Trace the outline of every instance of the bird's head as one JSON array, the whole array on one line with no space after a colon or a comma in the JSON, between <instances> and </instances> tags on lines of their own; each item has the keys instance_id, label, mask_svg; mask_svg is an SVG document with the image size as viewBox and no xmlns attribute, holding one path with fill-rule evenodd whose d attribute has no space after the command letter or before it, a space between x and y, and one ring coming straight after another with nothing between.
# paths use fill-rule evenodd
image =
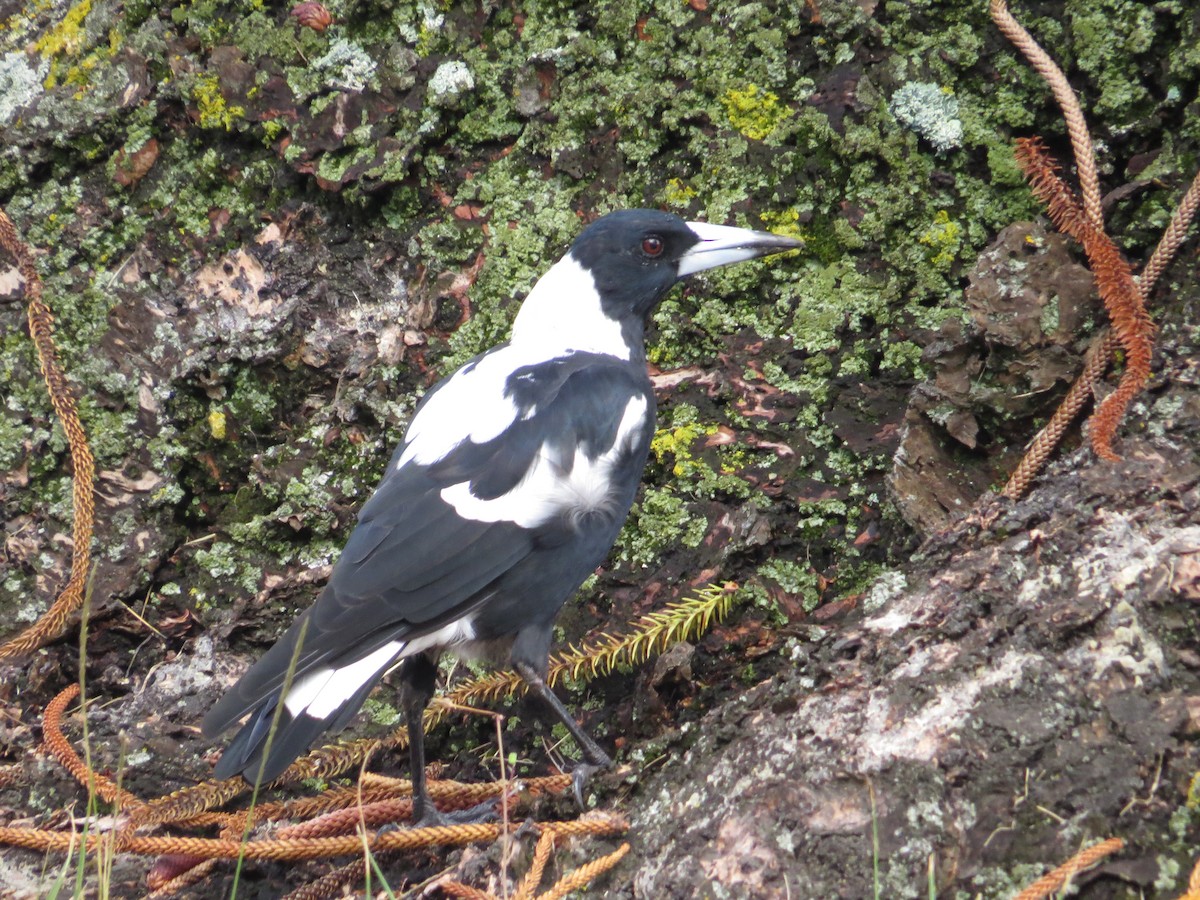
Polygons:
<instances>
[{"instance_id":1,"label":"bird's head","mask_svg":"<svg viewBox=\"0 0 1200 900\"><path fill-rule=\"evenodd\" d=\"M543 340L554 334L573 348L615 353L617 335L630 354L641 354L642 328L647 315L678 280L703 270L803 247L802 240L754 230L686 221L672 214L645 208L612 212L593 222L578 236L567 255L539 281L523 305L514 328L514 340L538 332ZM604 350L602 344L611 344L614 349ZM586 340L590 346L577 345Z\"/></svg>"}]
</instances>

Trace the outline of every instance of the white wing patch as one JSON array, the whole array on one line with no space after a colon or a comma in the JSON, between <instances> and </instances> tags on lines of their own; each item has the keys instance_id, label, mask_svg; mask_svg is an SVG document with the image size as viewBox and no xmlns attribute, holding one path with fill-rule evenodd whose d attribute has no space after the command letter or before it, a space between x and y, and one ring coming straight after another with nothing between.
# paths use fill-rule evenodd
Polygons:
<instances>
[{"instance_id":1,"label":"white wing patch","mask_svg":"<svg viewBox=\"0 0 1200 900\"><path fill-rule=\"evenodd\" d=\"M284 705L293 718L303 713L311 717L321 719L327 718L353 696L363 685L379 676L406 647L406 641L392 641L354 663L339 668L322 667L297 678L286 695Z\"/></svg>"},{"instance_id":2,"label":"white wing patch","mask_svg":"<svg viewBox=\"0 0 1200 900\"><path fill-rule=\"evenodd\" d=\"M296 678L283 703L293 718L303 713L313 718L324 719L330 717L364 685L380 677L394 662L429 649L449 649L472 640L475 635L473 620L470 616L450 622L438 630L407 640L393 640L361 659L342 667L323 667Z\"/></svg>"},{"instance_id":3,"label":"white wing patch","mask_svg":"<svg viewBox=\"0 0 1200 900\"><path fill-rule=\"evenodd\" d=\"M407 446L396 467L401 468L411 462L421 465L431 465L439 461L466 439L478 444L486 443L501 434L517 420L518 411L512 400L504 394L507 378L512 371L528 362L510 346L501 348L480 360L469 370L461 369L449 378L411 422L406 435Z\"/></svg>"},{"instance_id":4,"label":"white wing patch","mask_svg":"<svg viewBox=\"0 0 1200 900\"><path fill-rule=\"evenodd\" d=\"M442 490L440 495L461 517L482 522L510 521L524 528L535 528L563 515L575 523L589 514L608 510L615 499L611 491L613 470L620 457L627 452L643 424L648 406L645 396L635 396L627 403L613 447L593 460L580 449L575 452L568 472L564 459L558 458L549 445L544 445L522 480L511 491L491 500L481 499L471 492L469 482L458 483Z\"/></svg>"}]
</instances>

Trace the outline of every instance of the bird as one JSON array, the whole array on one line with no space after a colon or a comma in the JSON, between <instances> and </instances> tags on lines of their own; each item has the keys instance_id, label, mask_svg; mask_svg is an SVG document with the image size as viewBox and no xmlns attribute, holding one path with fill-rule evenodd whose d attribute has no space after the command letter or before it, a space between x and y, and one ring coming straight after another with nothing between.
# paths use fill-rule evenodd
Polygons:
<instances>
[{"instance_id":1,"label":"bird","mask_svg":"<svg viewBox=\"0 0 1200 900\"><path fill-rule=\"evenodd\" d=\"M612 762L546 684L553 625L560 608L605 559L633 505L656 426L656 402L646 362L645 327L651 311L678 281L703 270L800 248L801 240L768 232L685 220L654 209L625 209L602 215L580 232L564 256L540 277L521 305L507 340L475 357L426 392L317 599L207 713L201 731L212 739L249 715L215 765L214 776L270 784L323 734L344 729L381 678L395 666L409 737L414 823L443 825L448 819L429 799L425 773L423 711L435 694L439 659L445 653L511 667L566 728L583 755L572 774L577 801L590 775Z\"/></svg>"}]
</instances>

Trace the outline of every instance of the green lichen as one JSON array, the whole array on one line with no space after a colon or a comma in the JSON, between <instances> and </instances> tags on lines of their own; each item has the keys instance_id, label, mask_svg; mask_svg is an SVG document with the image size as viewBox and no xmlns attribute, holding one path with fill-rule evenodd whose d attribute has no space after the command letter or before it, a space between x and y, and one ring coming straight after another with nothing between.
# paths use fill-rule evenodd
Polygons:
<instances>
[{"instance_id":1,"label":"green lichen","mask_svg":"<svg viewBox=\"0 0 1200 900\"><path fill-rule=\"evenodd\" d=\"M668 548L681 544L687 547L697 547L707 531L707 520L701 515L692 512L687 503L672 490L649 487L633 510L629 519L618 538L615 551L618 558L634 566L646 566L658 560Z\"/></svg>"},{"instance_id":2,"label":"green lichen","mask_svg":"<svg viewBox=\"0 0 1200 900\"><path fill-rule=\"evenodd\" d=\"M771 559L758 568L758 575L772 581L788 593L800 598L803 609L807 612L814 610L822 600L820 577L811 567L792 560L782 559Z\"/></svg>"},{"instance_id":3,"label":"green lichen","mask_svg":"<svg viewBox=\"0 0 1200 900\"><path fill-rule=\"evenodd\" d=\"M1068 21L1078 67L1093 78L1100 92L1094 103L1095 114L1111 113L1125 117L1148 102L1149 92L1141 79L1129 78L1129 74L1155 45L1155 13L1153 8L1130 0L1102 0L1095 3L1073 8Z\"/></svg>"},{"instance_id":4,"label":"green lichen","mask_svg":"<svg viewBox=\"0 0 1200 900\"><path fill-rule=\"evenodd\" d=\"M401 724L404 719L403 713L393 705L371 696L363 704L363 710L368 720L378 726L385 728L393 728Z\"/></svg>"}]
</instances>

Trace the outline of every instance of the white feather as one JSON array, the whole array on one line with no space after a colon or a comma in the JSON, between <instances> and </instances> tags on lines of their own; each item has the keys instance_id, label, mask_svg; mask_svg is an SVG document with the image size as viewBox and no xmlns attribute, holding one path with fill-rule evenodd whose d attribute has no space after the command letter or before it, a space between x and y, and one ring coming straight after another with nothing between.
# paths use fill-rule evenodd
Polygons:
<instances>
[{"instance_id":1,"label":"white feather","mask_svg":"<svg viewBox=\"0 0 1200 900\"><path fill-rule=\"evenodd\" d=\"M412 462L421 465L430 465L440 460L465 440L480 444L493 439L513 424L517 417L517 408L504 392L507 376L516 368L528 363L510 346L505 346L482 358L470 369L461 369L449 378L419 411L410 424L406 437L406 448L397 465L398 469Z\"/></svg>"},{"instance_id":2,"label":"white feather","mask_svg":"<svg viewBox=\"0 0 1200 900\"><path fill-rule=\"evenodd\" d=\"M517 420L517 407L504 393L509 375L521 367L540 364L575 352L594 352L629 360L630 352L619 322L605 315L591 274L569 255L552 267L536 284L523 303L515 321L510 342L480 359L474 366L456 371L412 420L406 435L406 447L397 464L397 469L414 462L419 465L434 465L465 440L481 445L501 434ZM535 415L535 409L526 410L524 419Z\"/></svg>"},{"instance_id":3,"label":"white feather","mask_svg":"<svg viewBox=\"0 0 1200 900\"><path fill-rule=\"evenodd\" d=\"M571 351L581 351L605 354L625 360L630 359L630 350L620 322L605 314L592 275L569 254L551 268L536 284L523 303L513 326L512 344L532 347L544 359Z\"/></svg>"},{"instance_id":4,"label":"white feather","mask_svg":"<svg viewBox=\"0 0 1200 900\"><path fill-rule=\"evenodd\" d=\"M536 528L559 516L565 516L574 523L591 513L607 511L615 498L611 493L613 468L620 457L628 451L643 423L647 410L647 399L636 395L626 406L613 447L592 460L579 448L574 453L569 473L563 459L557 459L552 447L544 445L523 479L510 491L494 499L481 499L471 492L469 482L458 483L441 491L441 497L462 517L481 522L509 521L526 528Z\"/></svg>"},{"instance_id":5,"label":"white feather","mask_svg":"<svg viewBox=\"0 0 1200 900\"><path fill-rule=\"evenodd\" d=\"M377 678L396 661L432 648L449 649L474 639L475 631L472 618L468 617L453 621L439 629L408 641L400 640L391 641L356 662L340 667L324 667L308 673L296 679L285 698L284 705L293 717L303 714L320 719L329 718L365 684Z\"/></svg>"},{"instance_id":6,"label":"white feather","mask_svg":"<svg viewBox=\"0 0 1200 900\"><path fill-rule=\"evenodd\" d=\"M346 702L366 682L373 679L391 664L393 659L405 649L405 641L392 641L359 660L343 667L323 667L298 677L293 683L284 701L285 708L294 718L303 713L315 718L323 719L329 716Z\"/></svg>"}]
</instances>

